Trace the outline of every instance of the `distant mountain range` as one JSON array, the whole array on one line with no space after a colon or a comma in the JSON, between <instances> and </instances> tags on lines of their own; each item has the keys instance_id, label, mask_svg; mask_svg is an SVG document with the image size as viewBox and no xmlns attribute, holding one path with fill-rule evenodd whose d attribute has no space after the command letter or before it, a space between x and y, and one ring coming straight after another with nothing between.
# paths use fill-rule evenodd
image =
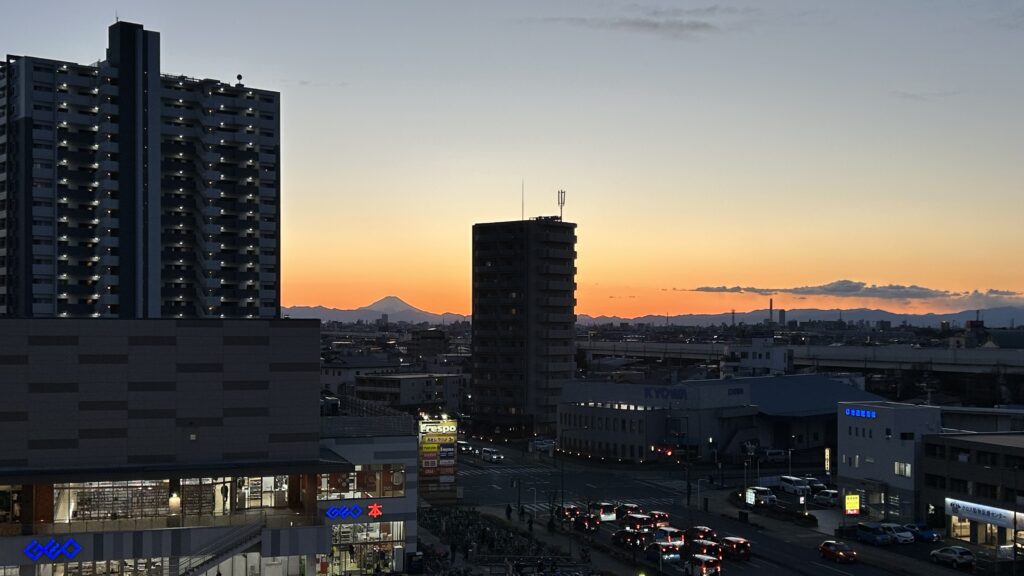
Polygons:
<instances>
[{"instance_id":1,"label":"distant mountain range","mask_svg":"<svg viewBox=\"0 0 1024 576\"><path fill-rule=\"evenodd\" d=\"M814 321L841 320L855 323L862 320L868 322L889 321L896 327L905 321L910 325L925 327L938 327L944 320L961 327L978 316L990 327L1021 326L1024 322L1024 307L998 307L978 311L972 310L941 314L901 314L878 309L794 309L785 311L787 321ZM712 325L729 324L734 320L731 313L714 314L693 314L670 316L660 316L650 315L636 318L578 315L577 322L582 325L589 325L624 322L634 324L707 326ZM735 323L757 324L767 320L769 315L768 308L746 312L736 312ZM778 310L775 310L775 320L778 321Z\"/></svg>"},{"instance_id":2,"label":"distant mountain range","mask_svg":"<svg viewBox=\"0 0 1024 576\"><path fill-rule=\"evenodd\" d=\"M452 313L438 314L421 310L410 305L396 296L387 296L369 305L352 310L345 310L315 306L283 307L283 314L293 318L313 318L322 320L354 323L358 321L373 322L386 313L390 322L399 322L440 324L468 320L468 316ZM967 321L975 319L977 312L973 310L942 314L902 314L876 309L857 308L853 309L800 309L786 310L786 321L802 321L842 320L849 322L886 320L897 326L906 320L910 325L938 327L943 320L962 327ZM650 315L634 318L578 315L577 324L586 325L614 323L703 326L729 324L733 321L731 313L714 314L691 314L671 316L660 316ZM981 310L979 315L988 327L1024 326L1024 307L999 307ZM768 309L762 309L746 312L736 312L735 323L759 324L768 318ZM774 319L778 320L778 310Z\"/></svg>"},{"instance_id":3,"label":"distant mountain range","mask_svg":"<svg viewBox=\"0 0 1024 576\"><path fill-rule=\"evenodd\" d=\"M325 321L333 321L349 323L354 323L360 320L367 322L377 321L386 313L389 322L408 322L414 324L425 322L432 324L450 323L467 320L467 316L451 313L437 314L421 310L410 305L396 296L387 296L371 304L352 310L337 309L320 306L305 306L283 307L282 314L294 318L313 318Z\"/></svg>"}]
</instances>

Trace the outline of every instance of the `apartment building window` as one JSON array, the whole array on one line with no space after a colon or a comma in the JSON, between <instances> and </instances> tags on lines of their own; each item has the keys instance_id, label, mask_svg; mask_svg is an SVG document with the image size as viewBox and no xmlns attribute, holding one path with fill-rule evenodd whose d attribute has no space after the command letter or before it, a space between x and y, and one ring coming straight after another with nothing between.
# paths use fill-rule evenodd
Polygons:
<instances>
[{"instance_id":1,"label":"apartment building window","mask_svg":"<svg viewBox=\"0 0 1024 576\"><path fill-rule=\"evenodd\" d=\"M968 485L967 481L963 479L953 478L949 478L948 484L950 492L965 494L968 492Z\"/></svg>"},{"instance_id":2,"label":"apartment building window","mask_svg":"<svg viewBox=\"0 0 1024 576\"><path fill-rule=\"evenodd\" d=\"M949 455L951 460L956 461L962 463L970 463L970 451L965 449L957 448L951 448Z\"/></svg>"},{"instance_id":3,"label":"apartment building window","mask_svg":"<svg viewBox=\"0 0 1024 576\"><path fill-rule=\"evenodd\" d=\"M894 472L896 476L911 478L911 463L895 462L894 465Z\"/></svg>"},{"instance_id":4,"label":"apartment building window","mask_svg":"<svg viewBox=\"0 0 1024 576\"><path fill-rule=\"evenodd\" d=\"M945 458L946 454L945 446L933 444L925 444L925 454L927 457L938 458Z\"/></svg>"},{"instance_id":5,"label":"apartment building window","mask_svg":"<svg viewBox=\"0 0 1024 576\"><path fill-rule=\"evenodd\" d=\"M998 456L996 453L983 451L978 451L976 455L978 465L989 466L997 466Z\"/></svg>"},{"instance_id":6,"label":"apartment building window","mask_svg":"<svg viewBox=\"0 0 1024 576\"><path fill-rule=\"evenodd\" d=\"M912 432L904 432L900 434L900 439L902 440L906 440L913 441L916 435Z\"/></svg>"},{"instance_id":7,"label":"apartment building window","mask_svg":"<svg viewBox=\"0 0 1024 576\"><path fill-rule=\"evenodd\" d=\"M983 483L975 483L974 488L974 495L978 497L988 498L993 500L997 498L997 487L994 485Z\"/></svg>"},{"instance_id":8,"label":"apartment building window","mask_svg":"<svg viewBox=\"0 0 1024 576\"><path fill-rule=\"evenodd\" d=\"M925 486L943 489L947 488L946 487L946 479L944 476L932 474L925 474Z\"/></svg>"}]
</instances>

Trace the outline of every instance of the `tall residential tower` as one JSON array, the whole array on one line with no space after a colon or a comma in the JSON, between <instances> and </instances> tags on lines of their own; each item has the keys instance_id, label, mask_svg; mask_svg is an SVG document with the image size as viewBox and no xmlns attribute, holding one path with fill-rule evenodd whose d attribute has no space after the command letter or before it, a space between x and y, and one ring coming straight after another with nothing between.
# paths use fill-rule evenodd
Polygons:
<instances>
[{"instance_id":1,"label":"tall residential tower","mask_svg":"<svg viewBox=\"0 0 1024 576\"><path fill-rule=\"evenodd\" d=\"M524 435L553 432L562 382L572 378L575 371L575 224L561 221L560 217L543 217L530 220L479 224L473 226L472 397L469 403L475 420L490 433L497 427L503 435Z\"/></svg>"},{"instance_id":2,"label":"tall residential tower","mask_svg":"<svg viewBox=\"0 0 1024 576\"><path fill-rule=\"evenodd\" d=\"M213 80L161 74L159 34L132 23L118 22L110 27L106 59L87 65L32 57L8 56L0 71L0 315L24 317L110 317L133 318L182 317L238 318L279 316L280 94Z\"/></svg>"}]
</instances>

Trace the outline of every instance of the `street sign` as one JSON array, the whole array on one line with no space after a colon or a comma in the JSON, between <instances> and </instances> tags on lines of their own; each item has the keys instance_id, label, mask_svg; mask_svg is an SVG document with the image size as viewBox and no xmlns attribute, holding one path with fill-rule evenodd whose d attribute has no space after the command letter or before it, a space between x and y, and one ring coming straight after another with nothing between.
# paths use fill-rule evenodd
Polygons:
<instances>
[{"instance_id":1,"label":"street sign","mask_svg":"<svg viewBox=\"0 0 1024 576\"><path fill-rule=\"evenodd\" d=\"M855 516L860 514L860 494L847 494L845 497L845 515Z\"/></svg>"},{"instance_id":2,"label":"street sign","mask_svg":"<svg viewBox=\"0 0 1024 576\"><path fill-rule=\"evenodd\" d=\"M800 496L799 499L799 503L801 504L805 504L806 502L806 497L804 496Z\"/></svg>"}]
</instances>

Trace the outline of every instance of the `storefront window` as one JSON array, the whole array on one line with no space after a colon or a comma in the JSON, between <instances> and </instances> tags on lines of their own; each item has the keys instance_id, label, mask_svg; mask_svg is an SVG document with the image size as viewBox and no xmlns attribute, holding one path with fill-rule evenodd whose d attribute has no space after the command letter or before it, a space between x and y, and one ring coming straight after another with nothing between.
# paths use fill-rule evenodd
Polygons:
<instances>
[{"instance_id":1,"label":"storefront window","mask_svg":"<svg viewBox=\"0 0 1024 576\"><path fill-rule=\"evenodd\" d=\"M318 500L337 500L346 499L400 497L405 496L405 480L404 465L397 464L357 465L355 472L323 474L319 474L318 492L317 496Z\"/></svg>"},{"instance_id":2,"label":"storefront window","mask_svg":"<svg viewBox=\"0 0 1024 576\"><path fill-rule=\"evenodd\" d=\"M288 476L267 476L265 477L241 477L236 479L237 493L237 499L236 504L239 509L266 508L283 508L288 506Z\"/></svg>"},{"instance_id":3,"label":"storefront window","mask_svg":"<svg viewBox=\"0 0 1024 576\"><path fill-rule=\"evenodd\" d=\"M168 563L166 558L148 558L144 559L114 560L110 561L61 563L53 564L41 564L36 567L36 576L164 576Z\"/></svg>"},{"instance_id":4,"label":"storefront window","mask_svg":"<svg viewBox=\"0 0 1024 576\"><path fill-rule=\"evenodd\" d=\"M318 575L323 576L335 576L353 574L373 573L378 570L387 573L399 569L400 564L396 563L396 557L404 553L404 522L382 522L365 524L337 525L332 526L332 554L318 556Z\"/></svg>"},{"instance_id":5,"label":"storefront window","mask_svg":"<svg viewBox=\"0 0 1024 576\"><path fill-rule=\"evenodd\" d=\"M54 484L54 522L59 523L66 523L78 520L109 520L129 518L161 517L169 515L169 480L136 480L134 481L72 483Z\"/></svg>"},{"instance_id":6,"label":"storefront window","mask_svg":"<svg viewBox=\"0 0 1024 576\"><path fill-rule=\"evenodd\" d=\"M17 485L0 485L0 523L12 523L20 521L20 500L21 486Z\"/></svg>"},{"instance_id":7,"label":"storefront window","mask_svg":"<svg viewBox=\"0 0 1024 576\"><path fill-rule=\"evenodd\" d=\"M231 486L233 479L228 477L218 477L216 478L190 478L181 480L181 499L182 513L186 516L220 515L229 513L231 508L230 504Z\"/></svg>"},{"instance_id":8,"label":"storefront window","mask_svg":"<svg viewBox=\"0 0 1024 576\"><path fill-rule=\"evenodd\" d=\"M966 541L970 541L970 520L956 516L952 516L950 523L950 536L954 538Z\"/></svg>"}]
</instances>

